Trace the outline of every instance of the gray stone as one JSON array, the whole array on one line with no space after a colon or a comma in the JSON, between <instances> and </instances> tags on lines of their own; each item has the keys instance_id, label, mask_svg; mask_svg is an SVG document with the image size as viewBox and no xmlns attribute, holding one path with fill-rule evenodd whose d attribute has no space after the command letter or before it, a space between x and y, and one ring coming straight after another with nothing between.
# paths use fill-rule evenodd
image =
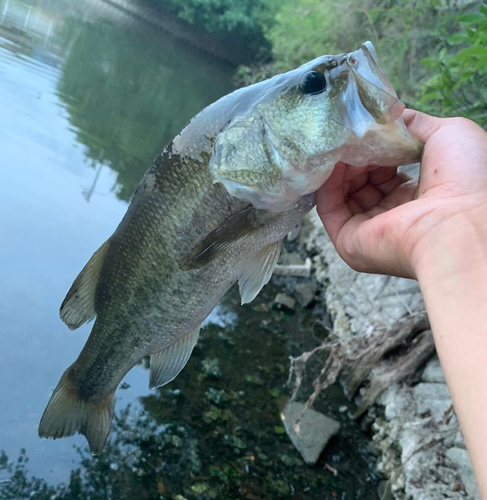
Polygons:
<instances>
[{"instance_id":1,"label":"gray stone","mask_svg":"<svg viewBox=\"0 0 487 500\"><path fill-rule=\"evenodd\" d=\"M413 393L416 400L419 415L420 414L431 413L432 416L442 418L445 411L449 409L452 404L450 394L446 385L447 384L429 383L421 383L413 388Z\"/></svg>"},{"instance_id":2,"label":"gray stone","mask_svg":"<svg viewBox=\"0 0 487 500\"><path fill-rule=\"evenodd\" d=\"M306 307L308 305L313 301L316 295L317 291L317 285L312 282L310 283L297 283L294 287L295 292L297 297L300 304Z\"/></svg>"},{"instance_id":3,"label":"gray stone","mask_svg":"<svg viewBox=\"0 0 487 500\"><path fill-rule=\"evenodd\" d=\"M304 264L280 264L275 266L273 273L276 275L302 277L309 278L311 271L311 261L308 257Z\"/></svg>"},{"instance_id":4,"label":"gray stone","mask_svg":"<svg viewBox=\"0 0 487 500\"><path fill-rule=\"evenodd\" d=\"M408 387L404 387L399 390L395 387L391 387L382 393L379 397L378 401L385 409L385 415L388 420L391 420L395 418L400 418L408 412L411 412L411 408L415 405L414 399L412 395L412 391Z\"/></svg>"},{"instance_id":5,"label":"gray stone","mask_svg":"<svg viewBox=\"0 0 487 500\"><path fill-rule=\"evenodd\" d=\"M447 452L458 462L465 453L462 438L458 431L458 422L453 413L443 414L452 404L438 361L434 360L427 365L421 383L414 388L404 384L392 386L379 397L378 402L383 408L383 413L372 408L369 414L372 419L373 441L377 451L377 469L389 482L389 494L396 500L465 500L466 494L459 486L461 472L464 468L465 483L470 499L479 499L467 485L469 476L474 477L469 463L465 461L455 468L452 461L444 456L452 445L460 451ZM400 317L424 306L417 282L399 278L361 274L354 271L341 260L325 232L317 215L314 211L304 223L300 239L307 250L313 253L313 269L326 308L333 322L333 337L343 344L355 336L366 337L378 329L386 329L394 324ZM418 165L403 169L411 175L417 175Z\"/></svg>"},{"instance_id":6,"label":"gray stone","mask_svg":"<svg viewBox=\"0 0 487 500\"><path fill-rule=\"evenodd\" d=\"M287 252L283 251L280 256L279 261L280 265L303 265L306 263L305 262L299 253L293 252Z\"/></svg>"},{"instance_id":7,"label":"gray stone","mask_svg":"<svg viewBox=\"0 0 487 500\"><path fill-rule=\"evenodd\" d=\"M294 299L288 295L283 293L278 293L275 298L274 301L275 304L283 306L289 309L294 309L296 303L295 299Z\"/></svg>"},{"instance_id":8,"label":"gray stone","mask_svg":"<svg viewBox=\"0 0 487 500\"><path fill-rule=\"evenodd\" d=\"M405 173L411 177L416 179L419 177L420 165L419 163L416 163L412 164L399 167L400 171Z\"/></svg>"},{"instance_id":9,"label":"gray stone","mask_svg":"<svg viewBox=\"0 0 487 500\"><path fill-rule=\"evenodd\" d=\"M467 450L455 447L446 451L446 456L456 467L457 471L461 478L470 499L480 499L480 495L478 490L471 463Z\"/></svg>"},{"instance_id":10,"label":"gray stone","mask_svg":"<svg viewBox=\"0 0 487 500\"><path fill-rule=\"evenodd\" d=\"M287 236L287 240L291 242L298 238L299 234L300 236L301 228L301 224L298 224L289 232Z\"/></svg>"},{"instance_id":11,"label":"gray stone","mask_svg":"<svg viewBox=\"0 0 487 500\"><path fill-rule=\"evenodd\" d=\"M444 374L439 359L435 357L427 363L422 376L422 381L424 382L437 383L441 383L445 384L446 382Z\"/></svg>"},{"instance_id":12,"label":"gray stone","mask_svg":"<svg viewBox=\"0 0 487 500\"><path fill-rule=\"evenodd\" d=\"M340 423L310 408L307 408L304 404L296 402L291 402L285 407L281 416L285 429L293 444L302 456L304 460L307 464L315 464L321 453L331 437L335 435L340 429Z\"/></svg>"},{"instance_id":13,"label":"gray stone","mask_svg":"<svg viewBox=\"0 0 487 500\"><path fill-rule=\"evenodd\" d=\"M455 435L453 445L458 448L464 448L465 450L465 444L463 436L460 430L459 429Z\"/></svg>"}]
</instances>

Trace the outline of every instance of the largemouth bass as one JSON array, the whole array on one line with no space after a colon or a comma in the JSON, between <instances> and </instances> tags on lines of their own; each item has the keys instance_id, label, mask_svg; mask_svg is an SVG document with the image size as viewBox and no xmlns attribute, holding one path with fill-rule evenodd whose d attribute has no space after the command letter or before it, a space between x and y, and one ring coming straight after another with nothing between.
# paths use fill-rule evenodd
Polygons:
<instances>
[{"instance_id":1,"label":"largemouth bass","mask_svg":"<svg viewBox=\"0 0 487 500\"><path fill-rule=\"evenodd\" d=\"M145 356L150 356L150 388L159 387L173 380L186 364L197 341L201 324L231 286L238 280L242 303L250 302L268 281L279 256L282 238L314 207L314 192L325 182L339 160L358 167L367 165L396 166L420 160L422 145L410 136L400 117L404 108L380 66L372 44L368 42L355 52L333 56L322 56L294 70L236 91L212 104L194 118L153 163L139 184L126 214L115 232L95 253L74 282L61 307L61 318L72 330L96 317L90 336L78 358L63 374L41 419L39 433L42 437L58 438L80 433L85 435L93 453L101 451L110 431L116 388L126 373Z\"/></svg>"}]
</instances>

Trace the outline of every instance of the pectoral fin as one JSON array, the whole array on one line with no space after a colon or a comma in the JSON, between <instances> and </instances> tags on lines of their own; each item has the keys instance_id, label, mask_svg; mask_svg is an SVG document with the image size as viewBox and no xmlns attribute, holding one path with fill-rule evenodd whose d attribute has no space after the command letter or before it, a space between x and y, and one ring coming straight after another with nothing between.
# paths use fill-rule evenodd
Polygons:
<instances>
[{"instance_id":1,"label":"pectoral fin","mask_svg":"<svg viewBox=\"0 0 487 500\"><path fill-rule=\"evenodd\" d=\"M280 241L263 248L248 261L245 264L238 279L242 305L243 304L250 302L256 297L262 288L270 279L279 257L281 249L281 243Z\"/></svg>"},{"instance_id":2,"label":"pectoral fin","mask_svg":"<svg viewBox=\"0 0 487 500\"><path fill-rule=\"evenodd\" d=\"M83 324L91 320L96 316L95 305L95 292L106 253L109 247L110 239L108 239L94 254L82 270L75 280L61 306L60 311L61 320L73 331Z\"/></svg>"},{"instance_id":3,"label":"pectoral fin","mask_svg":"<svg viewBox=\"0 0 487 500\"><path fill-rule=\"evenodd\" d=\"M192 351L198 340L200 327L188 333L177 342L160 351L155 353L150 356L150 376L149 389L160 387L170 382L177 376L187 363L191 355Z\"/></svg>"},{"instance_id":4,"label":"pectoral fin","mask_svg":"<svg viewBox=\"0 0 487 500\"><path fill-rule=\"evenodd\" d=\"M251 205L247 208L228 218L224 221L214 230L210 233L199 243L192 250L184 259L179 266L183 270L190 270L197 269L210 262L223 254L226 250L230 249L244 240L256 230L262 227L257 220L255 216L255 210Z\"/></svg>"}]
</instances>

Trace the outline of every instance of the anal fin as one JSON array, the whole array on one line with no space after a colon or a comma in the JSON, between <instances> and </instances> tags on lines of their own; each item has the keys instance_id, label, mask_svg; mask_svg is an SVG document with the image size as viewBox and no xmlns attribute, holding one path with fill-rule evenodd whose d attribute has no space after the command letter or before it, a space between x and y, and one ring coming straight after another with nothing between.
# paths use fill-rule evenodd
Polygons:
<instances>
[{"instance_id":1,"label":"anal fin","mask_svg":"<svg viewBox=\"0 0 487 500\"><path fill-rule=\"evenodd\" d=\"M95 305L95 292L106 253L109 247L110 239L108 239L93 255L77 277L67 294L60 308L60 316L64 323L72 330L76 329L83 324L91 320L96 316Z\"/></svg>"},{"instance_id":2,"label":"anal fin","mask_svg":"<svg viewBox=\"0 0 487 500\"><path fill-rule=\"evenodd\" d=\"M281 249L281 241L265 247L255 254L245 263L238 279L242 305L243 304L250 302L256 297L262 288L270 279L279 257Z\"/></svg>"},{"instance_id":3,"label":"anal fin","mask_svg":"<svg viewBox=\"0 0 487 500\"><path fill-rule=\"evenodd\" d=\"M150 356L150 377L149 388L155 388L163 386L173 380L181 371L187 363L191 355L192 351L198 340L200 327L189 332L176 342L162 350L155 353Z\"/></svg>"}]
</instances>

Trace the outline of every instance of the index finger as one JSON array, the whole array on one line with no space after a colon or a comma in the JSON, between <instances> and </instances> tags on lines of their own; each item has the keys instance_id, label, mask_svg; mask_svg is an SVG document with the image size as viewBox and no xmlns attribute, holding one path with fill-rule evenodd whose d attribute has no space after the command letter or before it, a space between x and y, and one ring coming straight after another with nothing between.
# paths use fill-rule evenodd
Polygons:
<instances>
[{"instance_id":1,"label":"index finger","mask_svg":"<svg viewBox=\"0 0 487 500\"><path fill-rule=\"evenodd\" d=\"M343 191L343 185L347 171L347 165L339 161L329 179L321 186L317 192L317 212L331 240L335 242L342 227L351 219L353 215L346 203Z\"/></svg>"}]
</instances>

